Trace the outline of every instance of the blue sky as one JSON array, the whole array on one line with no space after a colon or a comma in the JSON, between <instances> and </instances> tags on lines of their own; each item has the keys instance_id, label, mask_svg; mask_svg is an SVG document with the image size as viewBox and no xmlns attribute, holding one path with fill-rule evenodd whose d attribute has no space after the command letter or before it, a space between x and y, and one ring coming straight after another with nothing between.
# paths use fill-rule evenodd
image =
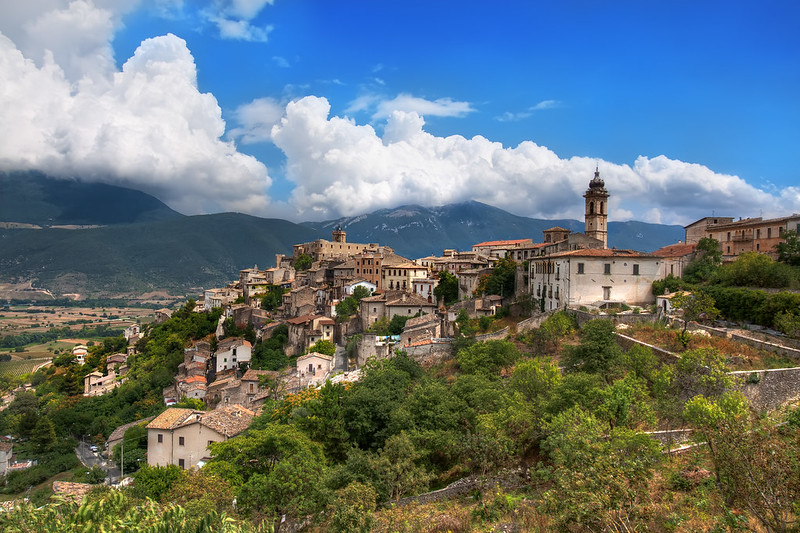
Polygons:
<instances>
[{"instance_id":1,"label":"blue sky","mask_svg":"<svg viewBox=\"0 0 800 533\"><path fill-rule=\"evenodd\" d=\"M329 218L411 203L438 204L477 199L522 215L550 218L582 216L582 192L597 164L612 195L611 218L683 224L713 212L735 216L776 216L800 211L796 149L800 142L800 33L795 30L800 8L796 2L583 1L565 2L330 2L295 0L128 1L42 0L34 7L0 6L0 30L8 39L4 76L34 80L0 103L16 108L24 104L59 111L45 118L33 112L0 112L0 119L10 125L24 124L25 132L0 149L0 168L35 168L59 175L106 181L142 189L186 213L234 210L295 220ZM60 66L64 80L52 76Z\"/></svg>"}]
</instances>

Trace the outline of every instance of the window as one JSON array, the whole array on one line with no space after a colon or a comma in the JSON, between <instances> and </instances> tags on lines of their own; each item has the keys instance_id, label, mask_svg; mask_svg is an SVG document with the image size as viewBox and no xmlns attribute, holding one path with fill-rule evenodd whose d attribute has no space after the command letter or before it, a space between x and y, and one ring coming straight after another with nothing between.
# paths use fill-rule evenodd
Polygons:
<instances>
[{"instance_id":1,"label":"window","mask_svg":"<svg viewBox=\"0 0 800 533\"><path fill-rule=\"evenodd\" d=\"M633 264L633 275L639 275L639 264Z\"/></svg>"},{"instance_id":2,"label":"window","mask_svg":"<svg viewBox=\"0 0 800 533\"><path fill-rule=\"evenodd\" d=\"M760 239L761 235L760 237L760 229L756 229L756 238L759 239Z\"/></svg>"},{"instance_id":3,"label":"window","mask_svg":"<svg viewBox=\"0 0 800 533\"><path fill-rule=\"evenodd\" d=\"M185 469L185 463L184 459L179 459L178 464L178 465L181 469Z\"/></svg>"},{"instance_id":4,"label":"window","mask_svg":"<svg viewBox=\"0 0 800 533\"><path fill-rule=\"evenodd\" d=\"M760 249L760 243L756 243L756 250L759 251Z\"/></svg>"},{"instance_id":5,"label":"window","mask_svg":"<svg viewBox=\"0 0 800 533\"><path fill-rule=\"evenodd\" d=\"M727 240L730 241L731 239L731 232L727 232Z\"/></svg>"},{"instance_id":6,"label":"window","mask_svg":"<svg viewBox=\"0 0 800 533\"><path fill-rule=\"evenodd\" d=\"M771 238L772 236L772 228L767 228L767 238Z\"/></svg>"},{"instance_id":7,"label":"window","mask_svg":"<svg viewBox=\"0 0 800 533\"><path fill-rule=\"evenodd\" d=\"M183 436L180 436L179 439L179 445L182 446L185 444L185 440Z\"/></svg>"},{"instance_id":8,"label":"window","mask_svg":"<svg viewBox=\"0 0 800 533\"><path fill-rule=\"evenodd\" d=\"M157 437L157 441L158 443L162 443L163 441L163 434L158 434Z\"/></svg>"},{"instance_id":9,"label":"window","mask_svg":"<svg viewBox=\"0 0 800 533\"><path fill-rule=\"evenodd\" d=\"M216 441L210 440L207 441L207 446L210 445Z\"/></svg>"},{"instance_id":10,"label":"window","mask_svg":"<svg viewBox=\"0 0 800 533\"><path fill-rule=\"evenodd\" d=\"M611 265L610 263L606 263L605 265L604 263L604 274L608 275L611 274Z\"/></svg>"},{"instance_id":11,"label":"window","mask_svg":"<svg viewBox=\"0 0 800 533\"><path fill-rule=\"evenodd\" d=\"M611 288L612 287L608 286L607 287L603 287L603 299L606 300L610 300L611 298Z\"/></svg>"},{"instance_id":12,"label":"window","mask_svg":"<svg viewBox=\"0 0 800 533\"><path fill-rule=\"evenodd\" d=\"M577 266L577 273L580 274L584 274L584 263L578 263Z\"/></svg>"}]
</instances>

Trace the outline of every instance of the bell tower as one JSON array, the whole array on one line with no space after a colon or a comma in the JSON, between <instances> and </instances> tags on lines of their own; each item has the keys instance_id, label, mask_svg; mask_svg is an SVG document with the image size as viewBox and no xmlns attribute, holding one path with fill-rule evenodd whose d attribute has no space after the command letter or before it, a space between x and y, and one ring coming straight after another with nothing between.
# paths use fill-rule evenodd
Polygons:
<instances>
[{"instance_id":1,"label":"bell tower","mask_svg":"<svg viewBox=\"0 0 800 533\"><path fill-rule=\"evenodd\" d=\"M603 248L607 248L607 215L609 194L605 187L604 181L600 178L599 167L596 167L594 178L589 183L589 187L583 196L585 199L585 234L590 237L600 240L603 244Z\"/></svg>"},{"instance_id":2,"label":"bell tower","mask_svg":"<svg viewBox=\"0 0 800 533\"><path fill-rule=\"evenodd\" d=\"M342 230L341 225L337 225L336 229L332 233L332 238L334 243L346 243L346 232Z\"/></svg>"}]
</instances>

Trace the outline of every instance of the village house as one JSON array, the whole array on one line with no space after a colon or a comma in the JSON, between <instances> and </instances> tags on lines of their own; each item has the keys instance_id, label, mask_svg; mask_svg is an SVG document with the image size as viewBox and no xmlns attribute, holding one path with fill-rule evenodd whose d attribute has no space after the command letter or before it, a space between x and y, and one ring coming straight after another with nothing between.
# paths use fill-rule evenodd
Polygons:
<instances>
[{"instance_id":1,"label":"village house","mask_svg":"<svg viewBox=\"0 0 800 533\"><path fill-rule=\"evenodd\" d=\"M655 256L629 250L601 249L586 249L558 253L531 259L529 266L529 288L533 296L545 302L543 310L547 311L570 306L592 305L604 307L610 305L645 305L653 303L652 282L660 277L661 259Z\"/></svg>"},{"instance_id":2,"label":"village house","mask_svg":"<svg viewBox=\"0 0 800 533\"><path fill-rule=\"evenodd\" d=\"M766 219L759 217L735 220L731 217L705 217L684 227L686 244L697 244L701 238L706 237L712 238L718 241L723 255L723 261L734 261L739 255L749 252L753 252L770 255L773 259L777 258L776 246L780 243L785 242L785 231L796 231L800 233L800 213L785 217Z\"/></svg>"},{"instance_id":3,"label":"village house","mask_svg":"<svg viewBox=\"0 0 800 533\"><path fill-rule=\"evenodd\" d=\"M400 336L400 343L404 346L409 346L413 344L434 339L442 338L442 318L437 314L427 314L419 317L412 318L407 321Z\"/></svg>"},{"instance_id":4,"label":"village house","mask_svg":"<svg viewBox=\"0 0 800 533\"><path fill-rule=\"evenodd\" d=\"M326 340L334 342L335 322L332 318L320 315L309 314L287 320L288 330L288 341L285 351L287 355L295 355L307 349L320 340Z\"/></svg>"},{"instance_id":5,"label":"village house","mask_svg":"<svg viewBox=\"0 0 800 533\"><path fill-rule=\"evenodd\" d=\"M313 313L316 309L316 290L309 286L299 287L284 294L282 298L282 311L286 317L293 317Z\"/></svg>"},{"instance_id":6,"label":"village house","mask_svg":"<svg viewBox=\"0 0 800 533\"><path fill-rule=\"evenodd\" d=\"M127 354L118 353L107 356L106 361L106 372L108 373L112 371L118 376L122 376L126 374L128 370L127 361Z\"/></svg>"},{"instance_id":7,"label":"village house","mask_svg":"<svg viewBox=\"0 0 800 533\"><path fill-rule=\"evenodd\" d=\"M436 278L419 278L412 281L412 292L432 303L436 303L436 298L434 294L434 289L438 286L439 280Z\"/></svg>"},{"instance_id":8,"label":"village house","mask_svg":"<svg viewBox=\"0 0 800 533\"><path fill-rule=\"evenodd\" d=\"M205 375L192 375L177 381L176 385L178 396L181 398L189 398L201 400L205 400L207 389L207 381Z\"/></svg>"},{"instance_id":9,"label":"village house","mask_svg":"<svg viewBox=\"0 0 800 533\"><path fill-rule=\"evenodd\" d=\"M11 459L13 452L13 444L10 442L0 441L0 477L6 476L9 470L11 463Z\"/></svg>"},{"instance_id":10,"label":"village house","mask_svg":"<svg viewBox=\"0 0 800 533\"><path fill-rule=\"evenodd\" d=\"M677 277L683 277L684 268L694 259L696 253L696 244L677 243L663 247L653 252L652 255L661 258L661 269L659 275L660 280L670 275Z\"/></svg>"},{"instance_id":11,"label":"village house","mask_svg":"<svg viewBox=\"0 0 800 533\"><path fill-rule=\"evenodd\" d=\"M248 341L242 338L234 337L236 338L227 338L219 341L215 355L216 360L215 365L215 371L218 373L228 370L238 368L241 363L250 363L252 352L252 344Z\"/></svg>"},{"instance_id":12,"label":"village house","mask_svg":"<svg viewBox=\"0 0 800 533\"><path fill-rule=\"evenodd\" d=\"M459 300L465 300L473 298L475 291L480 283L482 277L490 275L492 271L490 268L484 268L465 270L457 272L456 276L458 280L458 296Z\"/></svg>"},{"instance_id":13,"label":"village house","mask_svg":"<svg viewBox=\"0 0 800 533\"><path fill-rule=\"evenodd\" d=\"M85 360L88 353L88 347L85 345L76 345L72 350L73 357L74 357L77 364L81 365L85 364Z\"/></svg>"},{"instance_id":14,"label":"village house","mask_svg":"<svg viewBox=\"0 0 800 533\"><path fill-rule=\"evenodd\" d=\"M381 273L381 286L389 290L395 290L412 291L414 281L418 279L426 279L428 275L428 269L414 263L406 262L396 265L384 266Z\"/></svg>"},{"instance_id":15,"label":"village house","mask_svg":"<svg viewBox=\"0 0 800 533\"><path fill-rule=\"evenodd\" d=\"M329 376L333 367L333 357L328 355L315 352L311 352L297 358L297 376L300 382L300 388L315 387L324 383Z\"/></svg>"},{"instance_id":16,"label":"village house","mask_svg":"<svg viewBox=\"0 0 800 533\"><path fill-rule=\"evenodd\" d=\"M399 291L385 291L381 294L361 299L359 307L362 329L366 331L369 327L380 319L385 317L390 320L397 315L412 317L416 314L426 313L431 314L436 312L438 306L417 295Z\"/></svg>"},{"instance_id":17,"label":"village house","mask_svg":"<svg viewBox=\"0 0 800 533\"><path fill-rule=\"evenodd\" d=\"M476 244L472 246L472 251L481 256L493 258L503 258L509 255L516 249L521 248L527 245L532 245L532 239L528 238L524 239L500 240L492 241L488 241Z\"/></svg>"},{"instance_id":18,"label":"village house","mask_svg":"<svg viewBox=\"0 0 800 533\"><path fill-rule=\"evenodd\" d=\"M204 311L208 312L215 308L229 305L238 299L242 294L241 290L230 287L220 288L208 289L204 291Z\"/></svg>"},{"instance_id":19,"label":"village house","mask_svg":"<svg viewBox=\"0 0 800 533\"><path fill-rule=\"evenodd\" d=\"M93 371L84 377L84 396L100 396L108 393L119 386L124 380L112 369L105 377L100 371Z\"/></svg>"},{"instance_id":20,"label":"village house","mask_svg":"<svg viewBox=\"0 0 800 533\"><path fill-rule=\"evenodd\" d=\"M220 408L209 412L198 411L189 409L169 408L159 415L147 425L148 439L147 461L149 466L159 466L176 465L184 469L194 468L199 462L209 459L207 446L213 442L222 442L239 434L249 427L254 416L253 411L237 405Z\"/></svg>"},{"instance_id":21,"label":"village house","mask_svg":"<svg viewBox=\"0 0 800 533\"><path fill-rule=\"evenodd\" d=\"M233 375L222 378L209 385L206 400L208 406L213 409L219 406L240 405L254 410L262 406L269 395L269 389L261 384L261 378L265 376L270 379L278 378L278 372L248 369L240 379Z\"/></svg>"},{"instance_id":22,"label":"village house","mask_svg":"<svg viewBox=\"0 0 800 533\"><path fill-rule=\"evenodd\" d=\"M377 285L368 281L362 279L358 279L342 285L343 293L343 297L351 296L356 287L360 286L366 288L370 293L374 293L377 289Z\"/></svg>"},{"instance_id":23,"label":"village house","mask_svg":"<svg viewBox=\"0 0 800 533\"><path fill-rule=\"evenodd\" d=\"M165 322L171 318L172 314L172 310L165 308L154 311L154 324L159 324Z\"/></svg>"}]
</instances>

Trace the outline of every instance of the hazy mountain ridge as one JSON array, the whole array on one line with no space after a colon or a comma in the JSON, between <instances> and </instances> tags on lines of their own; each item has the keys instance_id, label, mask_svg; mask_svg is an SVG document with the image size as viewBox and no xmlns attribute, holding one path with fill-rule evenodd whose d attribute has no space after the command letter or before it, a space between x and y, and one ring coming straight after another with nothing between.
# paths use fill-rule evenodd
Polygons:
<instances>
[{"instance_id":1,"label":"hazy mountain ridge","mask_svg":"<svg viewBox=\"0 0 800 533\"><path fill-rule=\"evenodd\" d=\"M585 223L570 219L545 220L518 216L480 202L472 201L463 203L428 208L415 205L406 205L391 209L382 209L369 214L318 222L306 222L302 224L327 234L339 224L347 233L347 239L352 242L378 242L394 247L398 253L412 258L441 253L444 248L467 250L475 243L492 240L530 238L535 242L541 242L543 230L557 225L575 232L583 232ZM635 221L609 222L609 246L634 249L649 252L684 238L683 226L654 224Z\"/></svg>"},{"instance_id":2,"label":"hazy mountain ridge","mask_svg":"<svg viewBox=\"0 0 800 533\"><path fill-rule=\"evenodd\" d=\"M301 224L234 213L192 216L181 215L146 193L108 185L56 180L37 173L0 173L0 221L42 225L44 229L0 228L0 282L35 280L35 285L59 293L122 294L164 289L180 292L225 284L238 277L238 270L258 264L262 268L273 266L275 253L291 253L292 245L322 237L330 240L332 229L341 224L350 242L376 242L396 248L397 252L412 259L441 252L444 248L470 249L473 244L487 240L529 238L540 242L543 230L556 225L582 232L584 223L574 220L538 220L515 215L475 201L428 208L412 204L341 219ZM650 251L683 238L683 227L633 222L611 222L609 245ZM66 230L47 226L87 223L104 227Z\"/></svg>"}]
</instances>

